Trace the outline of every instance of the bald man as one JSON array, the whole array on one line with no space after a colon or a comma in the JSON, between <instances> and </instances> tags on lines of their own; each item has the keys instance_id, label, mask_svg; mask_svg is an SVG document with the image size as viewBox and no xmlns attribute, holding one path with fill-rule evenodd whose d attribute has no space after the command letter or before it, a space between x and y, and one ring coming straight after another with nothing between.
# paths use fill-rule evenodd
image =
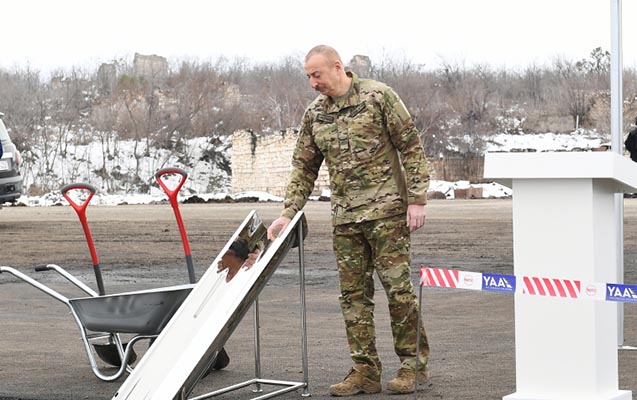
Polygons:
<instances>
[{"instance_id":1,"label":"bald man","mask_svg":"<svg viewBox=\"0 0 637 400\"><path fill-rule=\"evenodd\" d=\"M292 170L281 215L269 226L268 235L272 240L284 230L298 210L302 209L313 189L321 164L325 161L329 170L331 194L332 222L334 228L333 245L338 267L341 293L340 300L353 366L343 381L330 387L330 394L334 396L350 396L362 393L377 393L381 391L382 364L376 349L374 318L374 270L378 276L388 298L395 352L401 360L401 366L396 377L388 383L387 390L396 393L412 393L418 384L428 382L428 364L429 347L424 327L420 326L420 354L416 354L418 307L411 277L410 234L424 225L426 197L429 179L423 147L417 130L404 104L393 90L380 82L361 78L345 69L338 53L332 47L321 45L309 50L303 65L311 87L321 94L306 108L292 161Z\"/></svg>"}]
</instances>

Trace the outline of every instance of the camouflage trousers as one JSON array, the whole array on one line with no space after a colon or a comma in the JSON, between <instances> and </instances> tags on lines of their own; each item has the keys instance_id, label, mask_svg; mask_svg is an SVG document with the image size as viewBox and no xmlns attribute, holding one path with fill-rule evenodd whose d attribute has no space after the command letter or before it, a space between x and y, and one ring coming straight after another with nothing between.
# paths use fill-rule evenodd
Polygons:
<instances>
[{"instance_id":1,"label":"camouflage trousers","mask_svg":"<svg viewBox=\"0 0 637 400\"><path fill-rule=\"evenodd\" d=\"M333 244L339 272L341 297L339 298L345 322L347 337L351 355L357 370L372 379L379 379L382 369L382 364L376 349L374 315L374 282L373 273L375 269L387 296L395 351L404 366L415 369L418 314L418 304L410 274L410 236L409 229L405 221L405 214L392 217L352 224L338 225L334 228ZM429 347L423 324L420 325L421 335L419 366L426 365L428 359Z\"/></svg>"}]
</instances>

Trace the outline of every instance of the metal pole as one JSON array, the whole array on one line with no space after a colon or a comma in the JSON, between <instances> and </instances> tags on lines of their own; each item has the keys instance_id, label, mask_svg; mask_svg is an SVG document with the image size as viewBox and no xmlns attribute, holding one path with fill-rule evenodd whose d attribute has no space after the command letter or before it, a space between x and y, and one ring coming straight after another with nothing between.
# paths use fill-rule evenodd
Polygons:
<instances>
[{"instance_id":1,"label":"metal pole","mask_svg":"<svg viewBox=\"0 0 637 400\"><path fill-rule=\"evenodd\" d=\"M254 341L255 363L255 371L256 389L253 390L254 393L262 392L262 388L259 379L261 379L261 373L260 350L260 330L259 313L259 309L258 296L253 303L254 317Z\"/></svg>"},{"instance_id":2,"label":"metal pole","mask_svg":"<svg viewBox=\"0 0 637 400\"><path fill-rule=\"evenodd\" d=\"M419 290L418 311L417 326L416 361L415 381L414 394L414 399L417 399L418 383L419 358L420 352L420 331L421 321L422 299L422 285L419 279Z\"/></svg>"},{"instance_id":3,"label":"metal pole","mask_svg":"<svg viewBox=\"0 0 637 400\"><path fill-rule=\"evenodd\" d=\"M614 152L620 155L624 153L622 140L623 136L623 89L622 26L622 7L621 0L611 0L611 80L610 84L611 98L611 147ZM623 226L624 210L623 193L615 193L615 200L616 245L617 260L616 270L619 284L624 282L624 231ZM617 305L618 309L618 335L617 340L618 346L622 347L624 340L624 312L623 303L619 302Z\"/></svg>"},{"instance_id":4,"label":"metal pole","mask_svg":"<svg viewBox=\"0 0 637 400\"><path fill-rule=\"evenodd\" d=\"M305 285L304 249L303 224L297 224L299 260L300 284L300 291L301 337L302 364L303 372L303 381L305 384L304 390L302 394L303 397L307 397L311 396L308 382L309 376L308 372L307 339L306 308Z\"/></svg>"}]
</instances>

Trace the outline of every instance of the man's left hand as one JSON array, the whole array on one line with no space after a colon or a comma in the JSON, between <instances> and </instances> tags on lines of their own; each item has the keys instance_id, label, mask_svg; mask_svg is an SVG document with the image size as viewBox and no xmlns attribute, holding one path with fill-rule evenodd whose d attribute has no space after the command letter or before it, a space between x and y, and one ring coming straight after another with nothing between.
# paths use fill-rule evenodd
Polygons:
<instances>
[{"instance_id":1,"label":"man's left hand","mask_svg":"<svg viewBox=\"0 0 637 400\"><path fill-rule=\"evenodd\" d=\"M425 206L418 204L412 204L408 206L406 218L406 222L409 227L411 233L418 229L424 225L426 216L425 215Z\"/></svg>"}]
</instances>

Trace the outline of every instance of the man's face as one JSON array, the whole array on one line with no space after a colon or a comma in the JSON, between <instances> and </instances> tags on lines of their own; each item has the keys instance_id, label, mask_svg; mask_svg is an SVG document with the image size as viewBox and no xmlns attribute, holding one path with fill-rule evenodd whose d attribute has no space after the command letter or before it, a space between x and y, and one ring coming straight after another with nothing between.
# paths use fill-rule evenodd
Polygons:
<instances>
[{"instance_id":1,"label":"man's face","mask_svg":"<svg viewBox=\"0 0 637 400\"><path fill-rule=\"evenodd\" d=\"M229 270L225 281L229 282L237 273L239 271L245 260L241 259L233 250L228 250L222 257L221 262L219 263L217 272L220 272L226 269Z\"/></svg>"},{"instance_id":2,"label":"man's face","mask_svg":"<svg viewBox=\"0 0 637 400\"><path fill-rule=\"evenodd\" d=\"M305 71L310 83L310 86L321 94L334 97L339 79L337 64L337 62L330 63L326 57L322 54L315 54L308 59L304 66Z\"/></svg>"}]
</instances>

